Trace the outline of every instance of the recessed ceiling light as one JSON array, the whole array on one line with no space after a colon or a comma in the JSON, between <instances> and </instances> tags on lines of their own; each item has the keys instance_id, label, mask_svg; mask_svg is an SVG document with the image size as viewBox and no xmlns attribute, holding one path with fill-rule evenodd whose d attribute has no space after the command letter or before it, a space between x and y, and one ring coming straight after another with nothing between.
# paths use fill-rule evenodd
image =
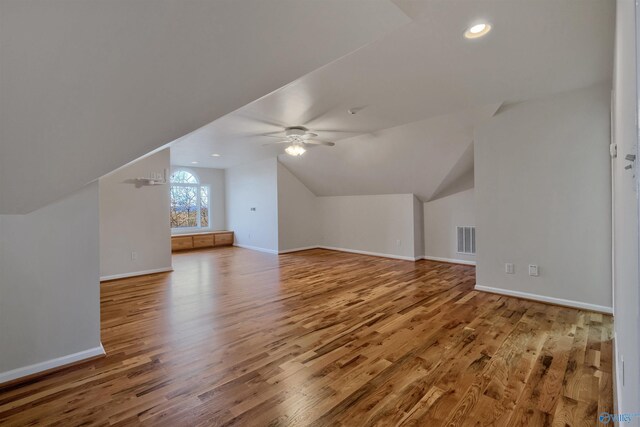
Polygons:
<instances>
[{"instance_id":1,"label":"recessed ceiling light","mask_svg":"<svg viewBox=\"0 0 640 427\"><path fill-rule=\"evenodd\" d=\"M192 161L191 164L198 164L198 161Z\"/></svg>"},{"instance_id":2,"label":"recessed ceiling light","mask_svg":"<svg viewBox=\"0 0 640 427\"><path fill-rule=\"evenodd\" d=\"M465 38L470 39L480 38L490 32L491 28L491 25L487 23L478 23L468 28L464 34Z\"/></svg>"},{"instance_id":3,"label":"recessed ceiling light","mask_svg":"<svg viewBox=\"0 0 640 427\"><path fill-rule=\"evenodd\" d=\"M210 155L213 157L220 157L221 155L217 153L214 153Z\"/></svg>"}]
</instances>

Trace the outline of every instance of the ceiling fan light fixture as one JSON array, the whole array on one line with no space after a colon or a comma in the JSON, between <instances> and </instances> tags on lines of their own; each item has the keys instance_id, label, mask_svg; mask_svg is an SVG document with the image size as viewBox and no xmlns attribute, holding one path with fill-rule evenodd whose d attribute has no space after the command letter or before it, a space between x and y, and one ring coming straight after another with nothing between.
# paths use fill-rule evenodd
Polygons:
<instances>
[{"instance_id":1,"label":"ceiling fan light fixture","mask_svg":"<svg viewBox=\"0 0 640 427\"><path fill-rule=\"evenodd\" d=\"M307 151L306 150L302 145L298 144L292 144L285 149L285 151L288 155L295 156L299 156L305 153Z\"/></svg>"},{"instance_id":2,"label":"ceiling fan light fixture","mask_svg":"<svg viewBox=\"0 0 640 427\"><path fill-rule=\"evenodd\" d=\"M275 144L286 144L285 153L292 156L300 156L306 152L309 147L320 146L335 146L335 142L314 139L319 135L317 133L311 132L305 127L301 126L293 126L284 129L284 136L276 136L274 137L280 139L280 141L267 144L263 144L263 146L267 146ZM261 134L264 136L273 136L269 134ZM271 132L277 134L281 132Z\"/></svg>"}]
</instances>

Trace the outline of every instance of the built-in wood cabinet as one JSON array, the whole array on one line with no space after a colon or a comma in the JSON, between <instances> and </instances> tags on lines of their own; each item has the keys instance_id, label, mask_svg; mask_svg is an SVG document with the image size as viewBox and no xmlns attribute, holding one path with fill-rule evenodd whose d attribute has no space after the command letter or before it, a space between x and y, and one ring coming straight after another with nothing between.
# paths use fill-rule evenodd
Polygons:
<instances>
[{"instance_id":1,"label":"built-in wood cabinet","mask_svg":"<svg viewBox=\"0 0 640 427\"><path fill-rule=\"evenodd\" d=\"M208 235L194 235L193 238L193 248L198 248L209 247L214 246L214 236L212 233L211 235L207 234Z\"/></svg>"},{"instance_id":2,"label":"built-in wood cabinet","mask_svg":"<svg viewBox=\"0 0 640 427\"><path fill-rule=\"evenodd\" d=\"M178 251L211 247L224 246L233 245L234 237L234 233L231 231L218 231L214 232L180 235L172 236L172 251Z\"/></svg>"},{"instance_id":3,"label":"built-in wood cabinet","mask_svg":"<svg viewBox=\"0 0 640 427\"><path fill-rule=\"evenodd\" d=\"M232 245L233 243L233 237L234 239L233 233L220 233L214 235L214 245L217 246Z\"/></svg>"},{"instance_id":4,"label":"built-in wood cabinet","mask_svg":"<svg viewBox=\"0 0 640 427\"><path fill-rule=\"evenodd\" d=\"M191 236L173 236L172 239L172 251L191 249L193 249L193 240Z\"/></svg>"}]
</instances>

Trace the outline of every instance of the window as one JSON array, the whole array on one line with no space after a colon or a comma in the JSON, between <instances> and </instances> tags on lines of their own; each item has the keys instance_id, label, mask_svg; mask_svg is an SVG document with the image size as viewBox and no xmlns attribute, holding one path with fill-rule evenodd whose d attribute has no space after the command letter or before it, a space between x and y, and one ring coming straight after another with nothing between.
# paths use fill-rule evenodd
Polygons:
<instances>
[{"instance_id":1,"label":"window","mask_svg":"<svg viewBox=\"0 0 640 427\"><path fill-rule=\"evenodd\" d=\"M188 171L182 170L177 170L170 176L170 193L171 203L170 220L172 229L187 229L208 228L210 223L210 210L209 187L200 185L196 176Z\"/></svg>"}]
</instances>

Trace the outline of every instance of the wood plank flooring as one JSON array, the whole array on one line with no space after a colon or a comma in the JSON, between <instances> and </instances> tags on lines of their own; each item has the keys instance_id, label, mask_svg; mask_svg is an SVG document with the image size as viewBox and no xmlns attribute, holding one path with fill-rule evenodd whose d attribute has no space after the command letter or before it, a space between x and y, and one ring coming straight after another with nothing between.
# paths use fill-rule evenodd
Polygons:
<instances>
[{"instance_id":1,"label":"wood plank flooring","mask_svg":"<svg viewBox=\"0 0 640 427\"><path fill-rule=\"evenodd\" d=\"M140 425L193 426L197 425L290 426L553 426L596 425L599 412L612 410L612 320L610 316L473 291L475 268L429 261L409 262L321 250L314 250L278 256L237 248L222 248L174 255L175 272L103 283L101 292L102 338L107 357L0 390L0 425Z\"/></svg>"}]
</instances>

